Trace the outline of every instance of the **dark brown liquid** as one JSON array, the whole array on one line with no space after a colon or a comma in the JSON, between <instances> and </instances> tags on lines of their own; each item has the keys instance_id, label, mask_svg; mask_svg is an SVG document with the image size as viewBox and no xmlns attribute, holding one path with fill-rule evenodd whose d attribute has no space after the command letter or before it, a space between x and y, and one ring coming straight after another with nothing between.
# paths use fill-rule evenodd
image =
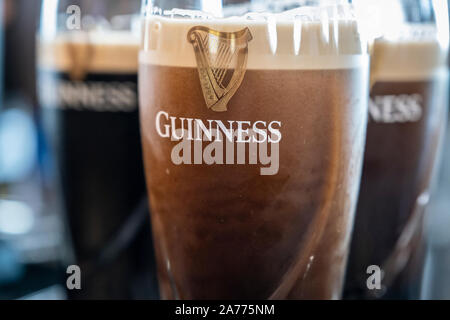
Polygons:
<instances>
[{"instance_id":1,"label":"dark brown liquid","mask_svg":"<svg viewBox=\"0 0 450 320\"><path fill-rule=\"evenodd\" d=\"M162 296L169 299L223 299L311 298L324 299L339 298L341 290L355 203L358 189L366 120L365 76L360 70L272 71L248 70L240 88L229 104L228 112L218 113L207 110L201 89L197 69L143 65L140 71L141 121L147 181L152 209L152 219ZM173 116L201 119L253 121L281 121L283 138L280 144L280 167L277 176L260 176L260 165L173 165L170 152L176 143L160 137L155 128L155 116L161 109Z\"/></svg>"},{"instance_id":2,"label":"dark brown liquid","mask_svg":"<svg viewBox=\"0 0 450 320\"><path fill-rule=\"evenodd\" d=\"M440 137L445 123L445 111L442 94L438 89L441 80L434 81L408 82L377 82L372 91L372 99L382 96L418 95L421 97L422 115L418 121L390 123L375 122L372 117L369 122L362 182L353 238L346 285L346 297L351 298L374 298L378 297L402 299L410 298L415 299L420 298L420 285L424 259L423 219L426 206L426 197L418 198L428 193ZM367 288L366 281L369 276L365 271L369 265L379 265L385 274L382 284L386 287L383 291L371 290ZM400 111L393 109L391 115Z\"/></svg>"},{"instance_id":3,"label":"dark brown liquid","mask_svg":"<svg viewBox=\"0 0 450 320\"><path fill-rule=\"evenodd\" d=\"M69 299L125 299L154 297L156 279L152 280L154 273L154 261L147 208L143 205L146 193L143 172L137 99L137 74L88 73L82 81L73 81L67 73L39 69L40 120L51 149L58 179L55 183L61 186L60 195L74 255L74 261L64 261L67 265L76 264L82 269L81 290L68 290Z\"/></svg>"}]
</instances>

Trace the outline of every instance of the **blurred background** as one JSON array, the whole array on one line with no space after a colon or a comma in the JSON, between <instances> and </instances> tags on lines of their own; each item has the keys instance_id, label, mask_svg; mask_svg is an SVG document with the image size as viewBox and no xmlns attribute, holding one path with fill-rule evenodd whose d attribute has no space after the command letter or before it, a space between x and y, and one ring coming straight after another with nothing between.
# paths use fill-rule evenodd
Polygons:
<instances>
[{"instance_id":1,"label":"blurred background","mask_svg":"<svg viewBox=\"0 0 450 320\"><path fill-rule=\"evenodd\" d=\"M36 95L35 44L41 1L37 0L0 0L0 299L63 299L67 298L65 289L67 258L71 251L66 238L63 218L60 212L60 200L54 184L53 165L45 139L37 120L38 105ZM422 293L423 299L450 299L450 201L450 130L447 130L447 135L442 154L440 171L436 175L436 181L431 204L428 210L427 221L428 251ZM156 298L156 292L139 295L146 298Z\"/></svg>"},{"instance_id":2,"label":"blurred background","mask_svg":"<svg viewBox=\"0 0 450 320\"><path fill-rule=\"evenodd\" d=\"M36 37L39 26L40 11L43 0L0 0L0 299L72 299L66 290L67 268L74 260L74 249L70 240L61 192L56 175L56 161L51 155L51 144L46 141L39 110L36 89ZM94 258L82 262L82 270L88 270L89 281L95 280L100 283L81 298L125 298L154 299L158 297L155 271L153 267L153 255L148 208L144 189L142 197L131 212L124 212L121 216L129 216L117 230L111 231L117 218L113 217L108 221L98 222L93 216L95 238L90 245L89 250L96 245L95 241L108 241L99 252L86 252ZM139 13L140 0L126 2L120 1L107 2L117 12L128 12ZM110 284L102 283L102 274L107 274L116 283ZM113 177L113 184L121 184L120 177ZM115 215L114 209L108 208L105 213ZM139 137L137 120L133 127ZM139 178L143 181L143 174L139 170ZM111 198L111 207L117 203ZM129 255L135 255L131 264ZM48 1L49 8L55 2ZM96 5L95 10L104 10ZM139 154L139 165L143 161ZM140 147L140 140L134 142Z\"/></svg>"},{"instance_id":3,"label":"blurred background","mask_svg":"<svg viewBox=\"0 0 450 320\"><path fill-rule=\"evenodd\" d=\"M64 251L63 228L61 217L55 207L56 197L51 185L52 177L48 175L52 170L46 170L48 153L40 130L37 125L36 116L37 107L35 77L35 37L41 1L1 0L0 5L0 157L0 299L18 299L45 290L49 298L64 298L65 291L60 287L65 275L62 265Z\"/></svg>"}]
</instances>

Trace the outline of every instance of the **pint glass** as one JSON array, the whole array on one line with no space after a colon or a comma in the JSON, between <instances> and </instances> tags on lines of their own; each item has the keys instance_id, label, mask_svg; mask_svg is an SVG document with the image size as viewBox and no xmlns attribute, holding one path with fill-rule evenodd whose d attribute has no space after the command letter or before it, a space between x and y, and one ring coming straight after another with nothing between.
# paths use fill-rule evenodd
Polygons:
<instances>
[{"instance_id":1,"label":"pint glass","mask_svg":"<svg viewBox=\"0 0 450 320\"><path fill-rule=\"evenodd\" d=\"M368 20L375 39L372 52L372 84L369 117L368 134L360 196L357 211L346 285L346 298L419 299L425 250L423 231L424 214L430 198L430 184L447 119L448 86L446 61L448 52L448 13L446 0L400 0L366 1L356 1L357 7L368 11L372 21ZM367 286L368 270L370 266L379 267L383 274L379 288Z\"/></svg>"},{"instance_id":2,"label":"pint glass","mask_svg":"<svg viewBox=\"0 0 450 320\"><path fill-rule=\"evenodd\" d=\"M139 79L141 130L148 191L150 199L161 295L166 299L336 299L340 297L359 185L365 139L368 97L369 60L365 40L360 34L352 6L343 1L153 1L143 3L143 41L139 61Z\"/></svg>"},{"instance_id":3,"label":"pint glass","mask_svg":"<svg viewBox=\"0 0 450 320\"><path fill-rule=\"evenodd\" d=\"M67 215L67 222L75 259L67 263L77 265L81 272L81 290L69 290L70 298L101 299L147 298L151 296L148 272L151 268L152 250L148 213L146 209L145 186L140 138L137 84L137 72L140 35L139 13L141 1L81 0L43 0L41 24L38 40L38 88L40 107L40 120L51 148L61 191L62 206Z\"/></svg>"}]
</instances>

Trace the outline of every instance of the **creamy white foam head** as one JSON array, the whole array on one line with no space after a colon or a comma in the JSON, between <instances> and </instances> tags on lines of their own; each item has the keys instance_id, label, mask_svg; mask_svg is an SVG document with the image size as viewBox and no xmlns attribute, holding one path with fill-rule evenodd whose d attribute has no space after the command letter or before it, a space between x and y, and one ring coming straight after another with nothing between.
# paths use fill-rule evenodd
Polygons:
<instances>
[{"instance_id":1,"label":"creamy white foam head","mask_svg":"<svg viewBox=\"0 0 450 320\"><path fill-rule=\"evenodd\" d=\"M86 71L104 73L133 73L137 72L138 66L138 56L140 39L138 34L124 31L104 31L78 32L70 31L72 32L60 33L50 40L39 39L39 67L61 71L69 71L74 67L74 63L79 63L79 60L85 60L84 65Z\"/></svg>"},{"instance_id":2,"label":"creamy white foam head","mask_svg":"<svg viewBox=\"0 0 450 320\"><path fill-rule=\"evenodd\" d=\"M443 48L439 42L437 36L437 32L434 25L418 25L410 24L403 27L401 33L397 33L395 37L383 37L375 40L373 50L373 64L372 68L373 78L377 81L404 81L425 80L446 72L447 48Z\"/></svg>"},{"instance_id":3,"label":"creamy white foam head","mask_svg":"<svg viewBox=\"0 0 450 320\"><path fill-rule=\"evenodd\" d=\"M257 15L219 19L210 18L194 19L190 17L149 16L144 22L144 36L143 47L140 54L140 63L147 64L182 67L197 67L193 46L187 40L188 33L191 28L197 26L204 26L220 32L235 32L248 27L253 38L248 45L248 56L247 69L342 69L359 67L367 62L366 45L360 37L356 21L352 17L332 19L328 16L322 16L316 19L290 11L289 14L262 16Z\"/></svg>"}]
</instances>

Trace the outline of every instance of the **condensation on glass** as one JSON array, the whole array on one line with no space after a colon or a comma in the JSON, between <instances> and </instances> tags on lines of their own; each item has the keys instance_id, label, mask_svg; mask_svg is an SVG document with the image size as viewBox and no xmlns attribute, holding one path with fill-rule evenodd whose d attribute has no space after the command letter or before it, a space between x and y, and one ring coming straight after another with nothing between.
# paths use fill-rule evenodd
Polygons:
<instances>
[{"instance_id":1,"label":"condensation on glass","mask_svg":"<svg viewBox=\"0 0 450 320\"><path fill-rule=\"evenodd\" d=\"M346 1L144 1L142 11L143 38L139 61L140 119L148 190L152 212L152 221L162 298L170 299L336 299L340 297L359 184L366 128L369 80L369 62L367 38L361 34L353 6Z\"/></svg>"}]
</instances>

